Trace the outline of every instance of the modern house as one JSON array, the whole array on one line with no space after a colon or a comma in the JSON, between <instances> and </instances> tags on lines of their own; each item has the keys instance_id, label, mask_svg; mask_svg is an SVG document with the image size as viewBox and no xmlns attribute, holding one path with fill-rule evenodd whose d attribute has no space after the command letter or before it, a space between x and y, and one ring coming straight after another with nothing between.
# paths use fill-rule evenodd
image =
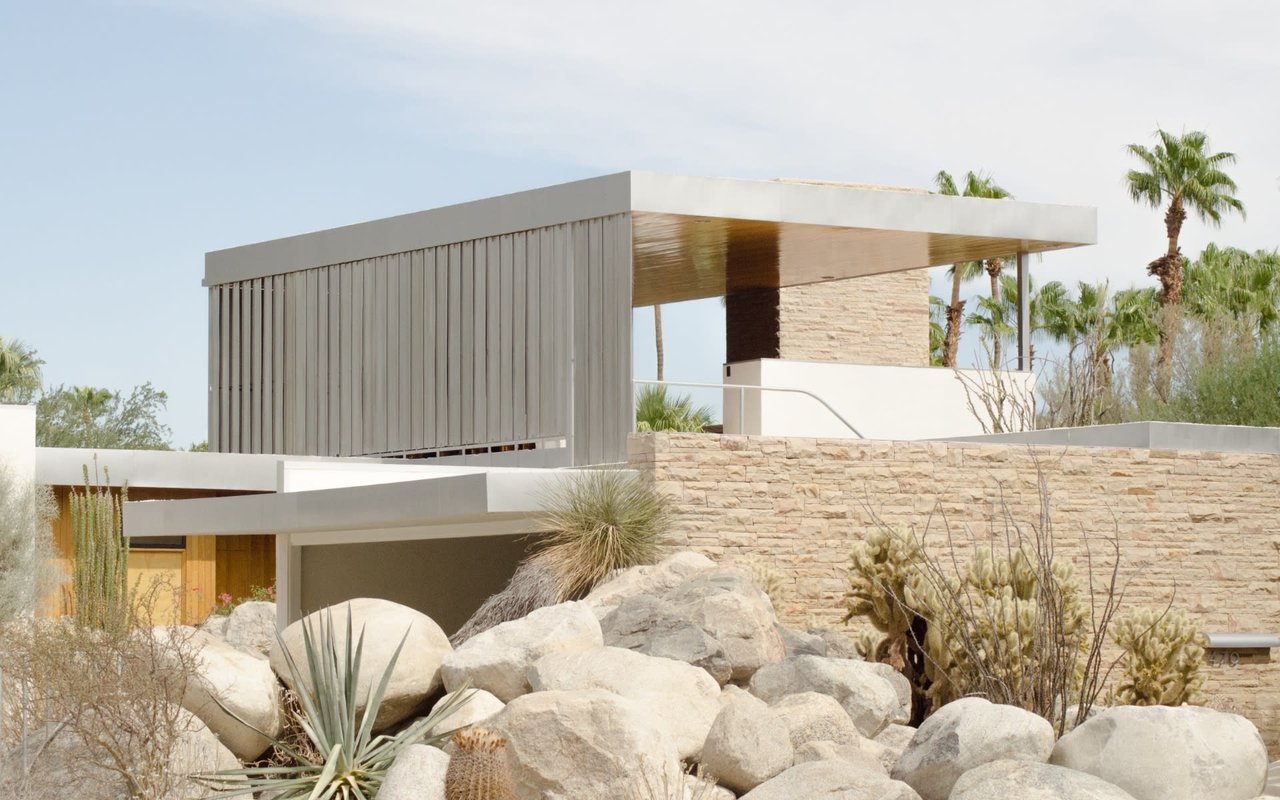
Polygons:
<instances>
[{"instance_id":1,"label":"modern house","mask_svg":"<svg viewBox=\"0 0 1280 800\"><path fill-rule=\"evenodd\" d=\"M849 543L871 524L942 525L966 543L998 535L1006 513L1039 526L1041 485L1049 485L1060 554L1084 570L1104 542L1116 540L1135 571L1129 601L1160 606L1174 593L1215 634L1280 631L1280 445L1242 446L1280 434L1180 426L1062 433L1020 431L1015 423L993 438L971 393L993 379L1015 396L1031 394L1027 292L1030 256L1095 242L1094 209L817 182L729 180L629 172L209 253L204 264L209 313L209 458L269 458L275 483L256 494L127 504L124 523L130 537L271 537L282 623L318 607L359 595L378 595L421 608L450 629L506 580L538 525L541 492L579 468L619 467L638 471L672 499L679 542L729 561L750 554L779 568L794 594L782 615L796 623L840 618ZM726 301L723 434L634 434L633 308L719 295ZM1016 347L1007 373L966 373L928 366L928 266L1008 256L1019 280ZM1255 659L1213 672L1209 687L1215 702L1247 712L1274 746L1280 739L1280 695L1270 663Z\"/></svg>"},{"instance_id":2,"label":"modern house","mask_svg":"<svg viewBox=\"0 0 1280 800\"><path fill-rule=\"evenodd\" d=\"M209 253L204 282L209 292L209 442L215 452L332 458L378 457L395 459L373 468L283 460L276 494L178 503L130 505L125 514L132 536L193 532L218 536L274 535L282 619L369 590L370 582L439 616L443 597L475 599L457 587L458 569L427 579L428 566L482 553L494 580L460 579L470 587L500 585L521 554L543 484L556 478L545 467L623 466L634 426L631 311L640 306L724 295L726 304L725 432L914 438L981 432L953 371L928 369L927 266L998 256L1013 256L1025 291L1029 254L1093 243L1097 226L1093 209L938 196L922 192L812 182L728 180L629 172ZM1029 373L1010 373L1029 392Z\"/></svg>"}]
</instances>

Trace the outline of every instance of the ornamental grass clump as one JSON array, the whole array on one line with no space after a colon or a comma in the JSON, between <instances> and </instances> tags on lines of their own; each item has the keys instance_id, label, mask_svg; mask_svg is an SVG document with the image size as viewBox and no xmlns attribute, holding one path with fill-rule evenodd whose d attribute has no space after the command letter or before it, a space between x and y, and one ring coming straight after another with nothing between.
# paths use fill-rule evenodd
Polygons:
<instances>
[{"instance_id":1,"label":"ornamental grass clump","mask_svg":"<svg viewBox=\"0 0 1280 800\"><path fill-rule=\"evenodd\" d=\"M503 622L521 618L537 608L581 598L617 570L658 562L665 550L670 514L667 502L653 486L631 472L618 470L583 470L550 491L543 497L541 527L548 531L535 550L517 568L505 589L489 598L449 640L455 647L477 634Z\"/></svg>"},{"instance_id":2,"label":"ornamental grass clump","mask_svg":"<svg viewBox=\"0 0 1280 800\"><path fill-rule=\"evenodd\" d=\"M1113 704L1178 706L1187 703L1194 703L1204 683L1204 637L1199 625L1182 610L1167 610L1161 613L1142 607L1117 619L1112 630L1113 641L1124 651L1122 658L1122 679L1110 698Z\"/></svg>"},{"instance_id":3,"label":"ornamental grass clump","mask_svg":"<svg viewBox=\"0 0 1280 800\"><path fill-rule=\"evenodd\" d=\"M370 800L375 797L393 761L411 743L437 744L453 733L428 734L470 698L465 688L421 719L393 736L373 735L372 728L409 631L394 651L377 685L369 689L361 712L358 691L365 632L355 639L349 612L342 639L335 632L331 614L326 614L316 621L303 620L303 640L307 670L303 670L280 640L299 708L294 720L308 740L303 748L275 738L274 749L291 763L281 765L244 768L200 776L200 781L219 792L210 799L239 797L258 792L275 800Z\"/></svg>"}]
</instances>

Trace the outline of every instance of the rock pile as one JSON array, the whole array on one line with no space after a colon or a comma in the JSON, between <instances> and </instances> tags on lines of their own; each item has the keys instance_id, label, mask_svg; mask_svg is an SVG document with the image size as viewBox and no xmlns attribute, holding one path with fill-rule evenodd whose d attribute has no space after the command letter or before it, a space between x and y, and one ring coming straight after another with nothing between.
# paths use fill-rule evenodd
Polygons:
<instances>
[{"instance_id":1,"label":"rock pile","mask_svg":"<svg viewBox=\"0 0 1280 800\"><path fill-rule=\"evenodd\" d=\"M440 692L472 687L472 698L445 724L448 730L480 723L501 738L515 796L521 800L654 796L640 786L695 786L681 771L699 763L720 785L698 798L772 800L826 797L848 800L1252 800L1264 793L1268 756L1255 727L1242 717L1197 707L1105 709L1059 739L1044 719L1021 709L967 697L941 708L917 730L907 726L911 693L900 675L885 665L855 660L840 635L791 631L780 624L769 601L744 572L719 566L699 555L681 552L657 565L626 570L580 601L546 607L476 635L453 650L438 625L417 612L379 599L352 601L353 623L366 634L365 673L375 675L409 629L379 728L388 728L422 714ZM267 610L256 608L226 622L225 640L201 633L207 673L189 706L236 756L250 759L260 743L209 707L207 693L221 688L256 725L272 726L279 692L264 685L262 669L283 673L281 646L263 647ZM442 800L450 750L415 745L402 754L386 778L378 797ZM300 657L300 625L284 631L285 649ZM333 609L336 624L346 624L342 605Z\"/></svg>"}]
</instances>

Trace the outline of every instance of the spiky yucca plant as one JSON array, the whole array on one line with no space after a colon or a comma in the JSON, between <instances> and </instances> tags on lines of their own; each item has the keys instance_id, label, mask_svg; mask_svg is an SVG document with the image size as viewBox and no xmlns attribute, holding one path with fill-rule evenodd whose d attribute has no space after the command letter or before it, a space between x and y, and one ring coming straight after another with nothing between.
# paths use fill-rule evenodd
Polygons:
<instances>
[{"instance_id":1,"label":"spiky yucca plant","mask_svg":"<svg viewBox=\"0 0 1280 800\"><path fill-rule=\"evenodd\" d=\"M353 640L351 613L347 614L344 640L335 634L331 613L313 621L303 620L303 638L308 672L301 669L281 639L281 647L301 711L295 718L319 758L279 740L273 740L275 748L294 763L288 765L226 770L199 779L219 792L210 799L239 797L258 792L275 800L373 800L394 760L408 745L418 743L435 744L452 735L453 731L427 735L469 699L470 691L461 690L425 717L394 736L373 735L372 728L408 632L394 651L376 687L371 687L360 712L358 690L365 631ZM310 685L303 677L310 674Z\"/></svg>"},{"instance_id":2,"label":"spiky yucca plant","mask_svg":"<svg viewBox=\"0 0 1280 800\"><path fill-rule=\"evenodd\" d=\"M543 503L543 520L549 532L543 548L530 558L530 563L548 567L559 585L559 602L581 598L615 570L655 563L660 557L670 519L668 504L654 487L633 473L617 470L587 470L548 495Z\"/></svg>"}]
</instances>

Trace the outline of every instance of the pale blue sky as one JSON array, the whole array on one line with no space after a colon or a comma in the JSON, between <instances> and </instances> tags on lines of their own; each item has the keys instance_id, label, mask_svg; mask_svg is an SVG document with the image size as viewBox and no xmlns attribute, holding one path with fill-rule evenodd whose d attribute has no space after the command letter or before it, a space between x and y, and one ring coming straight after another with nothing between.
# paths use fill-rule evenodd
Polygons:
<instances>
[{"instance_id":1,"label":"pale blue sky","mask_svg":"<svg viewBox=\"0 0 1280 800\"><path fill-rule=\"evenodd\" d=\"M803 177L926 186L937 169L987 169L1022 199L1098 206L1100 246L1044 259L1040 277L1145 282L1143 266L1162 249L1159 215L1132 207L1123 193L1124 143L1147 140L1154 127L1205 127L1215 146L1241 155L1235 172L1251 216L1214 233L1191 223L1183 249L1193 255L1210 239L1252 248L1280 245L1280 104L1276 104L1278 4L1165 2L985 3L978 12L953 3L753 2L610 4L591 2L436 4L416 0L26 1L0 0L0 335L24 339L46 360L46 381L128 388L147 379L171 394L168 422L180 447L205 438L205 294L199 282L207 250L630 168L750 177ZM711 300L668 310L668 378L716 381L723 352L721 306ZM637 317L637 375L652 374L651 317L642 310Z\"/></svg>"}]
</instances>

